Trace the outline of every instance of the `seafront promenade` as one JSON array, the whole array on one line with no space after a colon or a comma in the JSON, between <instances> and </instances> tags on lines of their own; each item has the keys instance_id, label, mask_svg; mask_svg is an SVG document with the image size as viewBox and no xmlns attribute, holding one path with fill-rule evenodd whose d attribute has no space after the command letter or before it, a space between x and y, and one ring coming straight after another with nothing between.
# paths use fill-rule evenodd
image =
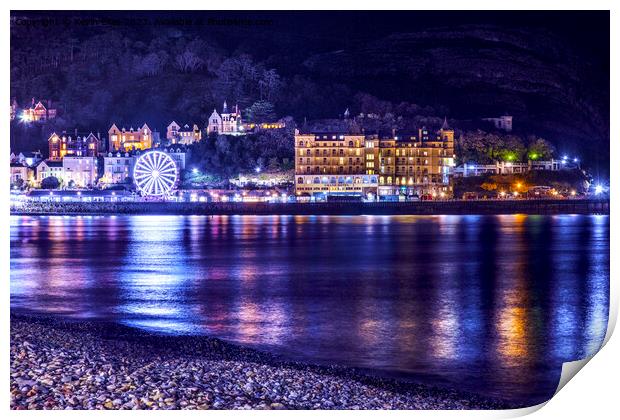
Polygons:
<instances>
[{"instance_id":1,"label":"seafront promenade","mask_svg":"<svg viewBox=\"0 0 620 420\"><path fill-rule=\"evenodd\" d=\"M590 199L568 200L464 200L401 202L377 202L371 203L353 202L289 203L223 203L217 202L207 203L193 202L189 203L167 202L87 202L83 203L41 202L31 202L23 203L18 206L11 206L11 214L16 215L115 214L197 215L432 215L436 214L447 215L470 214L609 214L610 203L608 199Z\"/></svg>"}]
</instances>

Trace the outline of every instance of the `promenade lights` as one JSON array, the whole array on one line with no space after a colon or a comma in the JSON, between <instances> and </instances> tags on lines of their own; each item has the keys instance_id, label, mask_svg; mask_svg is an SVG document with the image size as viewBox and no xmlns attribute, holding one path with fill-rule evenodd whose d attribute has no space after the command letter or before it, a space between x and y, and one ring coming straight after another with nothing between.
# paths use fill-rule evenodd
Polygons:
<instances>
[{"instance_id":1,"label":"promenade lights","mask_svg":"<svg viewBox=\"0 0 620 420\"><path fill-rule=\"evenodd\" d=\"M192 171L193 174L198 174L199 172L197 168L193 168Z\"/></svg>"},{"instance_id":2,"label":"promenade lights","mask_svg":"<svg viewBox=\"0 0 620 420\"><path fill-rule=\"evenodd\" d=\"M514 193L513 191L513 196L516 197L520 196L519 195L519 194L516 190Z\"/></svg>"},{"instance_id":3,"label":"promenade lights","mask_svg":"<svg viewBox=\"0 0 620 420\"><path fill-rule=\"evenodd\" d=\"M571 190L570 194L571 196L575 196L576 195L576 191L575 190Z\"/></svg>"},{"instance_id":4,"label":"promenade lights","mask_svg":"<svg viewBox=\"0 0 620 420\"><path fill-rule=\"evenodd\" d=\"M598 195L602 193L603 191L603 187L599 184L600 185L596 185L595 190L595 194Z\"/></svg>"},{"instance_id":5,"label":"promenade lights","mask_svg":"<svg viewBox=\"0 0 620 420\"><path fill-rule=\"evenodd\" d=\"M261 168L260 167L256 167L255 170L256 173L260 173L261 172Z\"/></svg>"},{"instance_id":6,"label":"promenade lights","mask_svg":"<svg viewBox=\"0 0 620 420\"><path fill-rule=\"evenodd\" d=\"M500 191L499 193L500 197L503 197L501 198L505 197L506 193L504 191Z\"/></svg>"}]
</instances>

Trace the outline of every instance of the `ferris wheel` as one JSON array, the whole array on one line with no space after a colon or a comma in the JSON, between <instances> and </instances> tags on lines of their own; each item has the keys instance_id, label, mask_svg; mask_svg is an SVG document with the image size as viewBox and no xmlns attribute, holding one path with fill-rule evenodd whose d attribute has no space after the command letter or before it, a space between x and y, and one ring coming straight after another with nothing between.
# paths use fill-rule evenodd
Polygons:
<instances>
[{"instance_id":1,"label":"ferris wheel","mask_svg":"<svg viewBox=\"0 0 620 420\"><path fill-rule=\"evenodd\" d=\"M174 186L177 180L177 168L176 164L169 154L160 151L154 150L142 154L137 160L134 168L133 175L134 181L139 190L146 196L163 196L168 194Z\"/></svg>"}]
</instances>

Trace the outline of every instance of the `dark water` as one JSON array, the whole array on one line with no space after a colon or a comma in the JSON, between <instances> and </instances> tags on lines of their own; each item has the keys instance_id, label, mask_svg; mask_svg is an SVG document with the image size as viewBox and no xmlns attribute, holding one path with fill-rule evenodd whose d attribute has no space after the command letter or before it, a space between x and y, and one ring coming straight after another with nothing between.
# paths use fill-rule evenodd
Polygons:
<instances>
[{"instance_id":1,"label":"dark water","mask_svg":"<svg viewBox=\"0 0 620 420\"><path fill-rule=\"evenodd\" d=\"M11 217L11 306L13 310L118 321L127 325L160 332L207 334L308 361L364 367L432 384L451 387L531 405L549 398L557 386L562 362L595 354L605 336L609 301L609 216L508 216L363 216L345 217L321 216L104 216Z\"/></svg>"}]
</instances>

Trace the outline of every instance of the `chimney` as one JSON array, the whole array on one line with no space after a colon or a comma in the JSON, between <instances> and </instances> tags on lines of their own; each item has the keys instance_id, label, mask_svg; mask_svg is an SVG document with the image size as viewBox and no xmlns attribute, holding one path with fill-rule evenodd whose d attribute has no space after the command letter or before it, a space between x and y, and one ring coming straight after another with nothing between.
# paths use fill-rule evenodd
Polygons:
<instances>
[{"instance_id":1,"label":"chimney","mask_svg":"<svg viewBox=\"0 0 620 420\"><path fill-rule=\"evenodd\" d=\"M77 137L78 131L78 130L76 127L74 131L76 137Z\"/></svg>"}]
</instances>

